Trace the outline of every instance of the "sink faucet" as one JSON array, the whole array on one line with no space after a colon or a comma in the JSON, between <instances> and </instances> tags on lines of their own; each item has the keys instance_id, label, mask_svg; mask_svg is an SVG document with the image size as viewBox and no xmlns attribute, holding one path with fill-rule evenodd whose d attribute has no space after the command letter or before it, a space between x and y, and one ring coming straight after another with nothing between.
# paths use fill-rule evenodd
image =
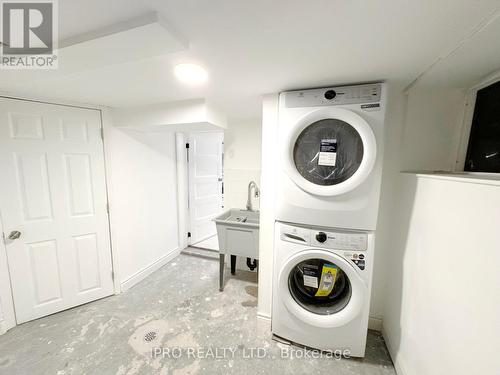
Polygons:
<instances>
[{"instance_id":1,"label":"sink faucet","mask_svg":"<svg viewBox=\"0 0 500 375\"><path fill-rule=\"evenodd\" d=\"M251 191L253 187L254 189L254 196L255 198L259 197L259 189L257 185L254 181L251 181L248 186L248 196L246 208L249 211L254 211L252 206L251 195Z\"/></svg>"}]
</instances>

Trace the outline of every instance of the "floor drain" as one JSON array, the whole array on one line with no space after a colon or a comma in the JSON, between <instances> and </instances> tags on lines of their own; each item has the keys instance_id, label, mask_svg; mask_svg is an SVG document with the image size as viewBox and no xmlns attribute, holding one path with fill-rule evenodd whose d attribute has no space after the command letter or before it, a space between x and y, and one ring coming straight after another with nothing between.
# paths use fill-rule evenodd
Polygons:
<instances>
[{"instance_id":1,"label":"floor drain","mask_svg":"<svg viewBox=\"0 0 500 375\"><path fill-rule=\"evenodd\" d=\"M144 337L144 341L149 342L150 342L156 339L157 335L157 333L153 331L146 333Z\"/></svg>"}]
</instances>

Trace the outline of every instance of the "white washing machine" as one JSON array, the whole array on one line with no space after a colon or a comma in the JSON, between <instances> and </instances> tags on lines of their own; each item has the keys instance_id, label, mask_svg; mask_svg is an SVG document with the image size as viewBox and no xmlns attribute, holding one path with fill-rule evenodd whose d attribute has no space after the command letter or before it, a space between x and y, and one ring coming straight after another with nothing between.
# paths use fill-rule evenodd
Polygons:
<instances>
[{"instance_id":1,"label":"white washing machine","mask_svg":"<svg viewBox=\"0 0 500 375\"><path fill-rule=\"evenodd\" d=\"M277 142L280 152L280 163L276 197L277 220L301 224L368 230L374 230L376 226L382 166L382 146L384 125L386 94L385 83L372 84L286 92L280 94Z\"/></svg>"},{"instance_id":2,"label":"white washing machine","mask_svg":"<svg viewBox=\"0 0 500 375\"><path fill-rule=\"evenodd\" d=\"M373 262L373 234L368 232L347 231L299 226L277 222L275 230L275 248L272 319L272 332L276 336L301 345L322 350L348 350L351 357L364 357L367 335Z\"/></svg>"}]
</instances>

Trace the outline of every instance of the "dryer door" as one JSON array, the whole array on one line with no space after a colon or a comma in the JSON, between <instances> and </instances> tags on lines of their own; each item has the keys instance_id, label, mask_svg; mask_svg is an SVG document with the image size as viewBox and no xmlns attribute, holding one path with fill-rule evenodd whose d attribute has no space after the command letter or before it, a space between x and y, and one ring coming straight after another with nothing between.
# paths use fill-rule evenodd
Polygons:
<instances>
[{"instance_id":1,"label":"dryer door","mask_svg":"<svg viewBox=\"0 0 500 375\"><path fill-rule=\"evenodd\" d=\"M313 326L329 328L343 326L358 316L362 309L365 298L369 297L367 286L358 274L355 268L345 259L331 252L318 249L309 249L296 254L285 263L278 277L279 296L289 311L302 321Z\"/></svg>"},{"instance_id":2,"label":"dryer door","mask_svg":"<svg viewBox=\"0 0 500 375\"><path fill-rule=\"evenodd\" d=\"M346 193L356 188L368 177L375 163L376 155L376 140L369 124L359 115L349 110L339 108L329 107L316 110L300 118L293 126L284 142L284 148L282 158L284 169L293 182L306 192L322 196L333 196Z\"/></svg>"}]
</instances>

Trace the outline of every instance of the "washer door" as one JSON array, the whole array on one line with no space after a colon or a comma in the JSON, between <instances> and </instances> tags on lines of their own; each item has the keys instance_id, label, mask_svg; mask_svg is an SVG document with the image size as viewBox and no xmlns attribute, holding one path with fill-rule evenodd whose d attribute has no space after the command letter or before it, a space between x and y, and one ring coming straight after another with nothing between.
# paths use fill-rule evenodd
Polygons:
<instances>
[{"instance_id":1,"label":"washer door","mask_svg":"<svg viewBox=\"0 0 500 375\"><path fill-rule=\"evenodd\" d=\"M333 253L324 250L310 249L296 254L285 263L279 275L278 283L280 297L289 311L303 322L314 326L327 328L343 326L358 316L362 309L364 298L368 295L367 287L353 266L343 258ZM327 275L334 270L333 274Z\"/></svg>"},{"instance_id":2,"label":"washer door","mask_svg":"<svg viewBox=\"0 0 500 375\"><path fill-rule=\"evenodd\" d=\"M284 140L284 153L282 157L286 173L300 188L309 193L322 196L333 196L346 193L356 188L368 177L375 163L376 155L376 140L370 126L362 117L351 111L345 109L328 107L314 111L299 119L289 133L288 138Z\"/></svg>"}]
</instances>

